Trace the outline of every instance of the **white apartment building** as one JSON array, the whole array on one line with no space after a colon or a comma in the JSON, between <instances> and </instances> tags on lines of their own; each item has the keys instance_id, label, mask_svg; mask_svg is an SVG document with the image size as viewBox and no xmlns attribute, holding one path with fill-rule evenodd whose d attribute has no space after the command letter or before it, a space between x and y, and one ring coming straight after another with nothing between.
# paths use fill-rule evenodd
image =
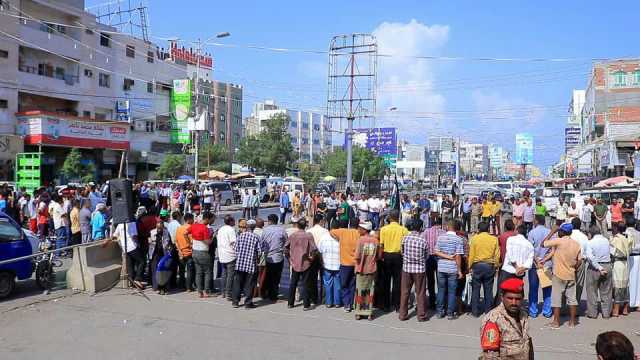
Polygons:
<instances>
[{"instance_id":1,"label":"white apartment building","mask_svg":"<svg viewBox=\"0 0 640 360\"><path fill-rule=\"evenodd\" d=\"M476 144L461 142L460 151L460 167L465 177L474 177L478 178L482 177L489 176L489 162L488 145L484 144Z\"/></svg>"},{"instance_id":2,"label":"white apartment building","mask_svg":"<svg viewBox=\"0 0 640 360\"><path fill-rule=\"evenodd\" d=\"M285 109L279 108L272 100L268 100L263 103L254 104L254 111L250 117L245 120L245 135L255 135L264 129L264 122L275 115L282 114L286 114L290 120L288 131L291 137L291 141L300 161L319 162L322 154L331 151L332 147L332 139L331 124L330 120L323 115L313 112Z\"/></svg>"},{"instance_id":3,"label":"white apartment building","mask_svg":"<svg viewBox=\"0 0 640 360\"><path fill-rule=\"evenodd\" d=\"M130 150L128 175L132 177L147 168L146 163L158 166L167 152L182 151L179 145L169 143L170 117L170 97L173 80L188 77L186 64L174 61L168 52L162 51L157 45L117 31L115 28L96 22L96 16L84 10L84 0L2 0L0 10L0 135L24 140L24 147L18 146L17 151L43 151L42 178L55 178L70 147L82 148L83 161L95 164L98 178L117 176L121 150ZM15 159L15 154L6 157Z\"/></svg>"}]
</instances>

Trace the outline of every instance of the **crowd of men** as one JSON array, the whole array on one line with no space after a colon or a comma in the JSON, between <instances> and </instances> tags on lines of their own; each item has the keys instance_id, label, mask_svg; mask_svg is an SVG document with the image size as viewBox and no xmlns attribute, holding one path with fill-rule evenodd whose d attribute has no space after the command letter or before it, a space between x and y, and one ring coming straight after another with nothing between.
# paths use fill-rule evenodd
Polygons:
<instances>
[{"instance_id":1,"label":"crowd of men","mask_svg":"<svg viewBox=\"0 0 640 360\"><path fill-rule=\"evenodd\" d=\"M475 318L484 315L481 334L484 358L500 358L505 345L496 345L495 338L511 339L509 353L528 359L533 348L526 330L528 319L542 315L550 319L549 328L561 327L560 312L564 299L569 309L569 327L576 326L579 314L595 319L600 312L603 318L625 316L640 305L640 233L636 228L635 207L615 202L610 208L600 202L586 201L580 214L562 201L551 222L542 202L526 194L519 200L488 198L425 195L403 196L397 208L389 197L334 193L326 195L282 191L279 197L280 216L271 213L264 221L253 207L250 193L241 219L226 214L222 226L214 226L220 203L218 195L188 185L168 188L137 184L133 191L138 205L135 219L127 224L111 224L104 188L93 185L73 190L38 189L33 195L23 191L8 194L0 190L0 209L8 213L41 237L55 236L57 246L98 241L117 241L127 254L130 284L141 289L149 285L160 294L182 289L203 298L218 296L229 300L233 307L254 308L257 296L265 302L277 302L280 294L280 280L287 264L290 276L289 287L284 294L290 309L300 300L305 312L323 304L329 308L341 308L359 318L373 319L376 313L395 312L401 321L409 320L409 310L414 306L416 321L427 322L429 309L438 317L452 320L469 311ZM528 280L528 308L523 310L524 278ZM611 228L601 218L611 211ZM583 290L587 297L586 309L580 306ZM507 316L520 323L519 330ZM495 281L498 291L493 294ZM290 219L290 227L283 226Z\"/></svg>"}]
</instances>

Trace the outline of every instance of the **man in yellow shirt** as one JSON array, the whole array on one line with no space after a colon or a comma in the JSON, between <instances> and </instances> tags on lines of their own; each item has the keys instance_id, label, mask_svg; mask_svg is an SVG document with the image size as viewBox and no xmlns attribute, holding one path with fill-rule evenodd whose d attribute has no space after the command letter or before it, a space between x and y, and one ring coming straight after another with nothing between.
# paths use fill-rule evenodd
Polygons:
<instances>
[{"instance_id":1,"label":"man in yellow shirt","mask_svg":"<svg viewBox=\"0 0 640 360\"><path fill-rule=\"evenodd\" d=\"M493 232L494 235L499 235L501 231L500 226L500 219L502 207L502 203L499 201L497 201L495 197L491 200L491 225Z\"/></svg>"},{"instance_id":2,"label":"man in yellow shirt","mask_svg":"<svg viewBox=\"0 0 640 360\"><path fill-rule=\"evenodd\" d=\"M468 262L470 266L472 277L472 314L476 317L481 316L480 295L480 288L482 285L484 292L484 313L490 312L493 301L493 286L495 274L500 262L500 249L497 237L493 236L488 233L489 229L489 224L483 221L478 224L478 234L471 238L469 245L469 257Z\"/></svg>"},{"instance_id":3,"label":"man in yellow shirt","mask_svg":"<svg viewBox=\"0 0 640 360\"><path fill-rule=\"evenodd\" d=\"M380 298L385 311L390 312L392 308L397 311L399 310L400 300L400 291L402 267L401 243L404 236L408 235L409 231L403 226L398 223L400 213L396 210L391 210L389 214L390 223L380 229L380 246L383 250L383 268L382 283L380 288L382 291Z\"/></svg>"}]
</instances>

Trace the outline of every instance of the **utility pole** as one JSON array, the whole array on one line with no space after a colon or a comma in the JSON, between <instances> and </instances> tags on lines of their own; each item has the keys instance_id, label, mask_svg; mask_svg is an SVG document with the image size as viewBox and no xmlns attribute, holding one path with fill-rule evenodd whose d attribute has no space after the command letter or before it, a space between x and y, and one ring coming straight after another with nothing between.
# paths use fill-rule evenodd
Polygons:
<instances>
[{"instance_id":1,"label":"utility pole","mask_svg":"<svg viewBox=\"0 0 640 360\"><path fill-rule=\"evenodd\" d=\"M199 120L199 79L200 57L202 42L198 39L196 50L196 61L195 90L195 100L194 123ZM197 127L193 130L194 134L194 183L197 189L199 177L198 174L199 139Z\"/></svg>"},{"instance_id":2,"label":"utility pole","mask_svg":"<svg viewBox=\"0 0 640 360\"><path fill-rule=\"evenodd\" d=\"M353 124L354 120L353 109L353 100L354 78L355 53L354 40L352 40L351 46L350 75L351 73L349 84L349 111L347 119L347 160L346 187L348 188L352 186L352 156L353 134Z\"/></svg>"},{"instance_id":3,"label":"utility pole","mask_svg":"<svg viewBox=\"0 0 640 360\"><path fill-rule=\"evenodd\" d=\"M461 146L460 137L458 137L457 140L456 157L455 182L457 185L459 189L461 185L460 182L460 156Z\"/></svg>"}]
</instances>

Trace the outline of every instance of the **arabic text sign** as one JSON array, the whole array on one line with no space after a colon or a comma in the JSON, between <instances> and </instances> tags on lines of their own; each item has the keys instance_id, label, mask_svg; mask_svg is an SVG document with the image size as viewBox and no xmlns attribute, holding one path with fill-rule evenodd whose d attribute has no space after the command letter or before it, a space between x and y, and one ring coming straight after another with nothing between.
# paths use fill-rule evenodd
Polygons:
<instances>
[{"instance_id":1,"label":"arabic text sign","mask_svg":"<svg viewBox=\"0 0 640 360\"><path fill-rule=\"evenodd\" d=\"M80 147L90 147L111 149L124 150L129 148L129 124L92 122L81 120L76 120L45 115L18 116L18 134L25 137L25 143L30 144L41 144L58 145Z\"/></svg>"},{"instance_id":2,"label":"arabic text sign","mask_svg":"<svg viewBox=\"0 0 640 360\"><path fill-rule=\"evenodd\" d=\"M191 81L188 79L183 79L181 80L174 80L173 83L171 105L171 128L170 139L171 143L175 143L190 144L191 140L188 128L188 120L191 110Z\"/></svg>"},{"instance_id":3,"label":"arabic text sign","mask_svg":"<svg viewBox=\"0 0 640 360\"><path fill-rule=\"evenodd\" d=\"M364 128L362 129L354 129L353 141L354 145L365 147L378 155L397 155L397 145L396 128Z\"/></svg>"},{"instance_id":4,"label":"arabic text sign","mask_svg":"<svg viewBox=\"0 0 640 360\"><path fill-rule=\"evenodd\" d=\"M579 127L567 127L569 128L565 128L565 148L567 151L574 148L580 144L581 130Z\"/></svg>"}]
</instances>

